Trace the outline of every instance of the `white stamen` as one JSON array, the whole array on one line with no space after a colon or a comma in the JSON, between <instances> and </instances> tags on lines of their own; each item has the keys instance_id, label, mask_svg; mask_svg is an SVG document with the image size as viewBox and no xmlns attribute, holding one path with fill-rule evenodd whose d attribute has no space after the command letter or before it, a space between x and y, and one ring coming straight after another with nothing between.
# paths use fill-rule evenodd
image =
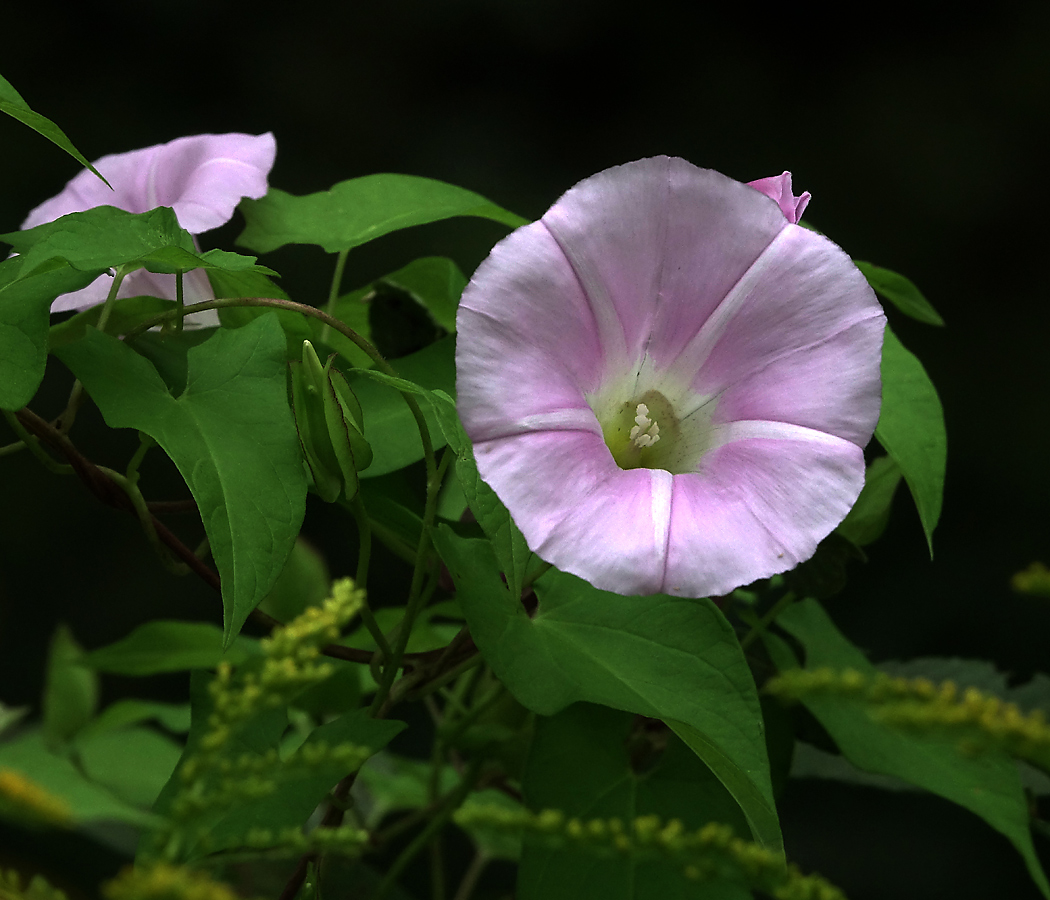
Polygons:
<instances>
[{"instance_id":1,"label":"white stamen","mask_svg":"<svg viewBox=\"0 0 1050 900\"><path fill-rule=\"evenodd\" d=\"M633 444L640 449L650 447L659 440L659 425L648 416L649 410L645 403L638 403L636 411L635 424L631 429L629 436Z\"/></svg>"}]
</instances>

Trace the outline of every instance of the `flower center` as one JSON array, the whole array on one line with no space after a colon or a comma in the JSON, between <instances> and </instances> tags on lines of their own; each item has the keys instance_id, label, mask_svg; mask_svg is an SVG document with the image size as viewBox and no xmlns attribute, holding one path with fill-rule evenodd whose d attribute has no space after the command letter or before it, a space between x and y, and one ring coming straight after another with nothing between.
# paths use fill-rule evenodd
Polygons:
<instances>
[{"instance_id":1,"label":"flower center","mask_svg":"<svg viewBox=\"0 0 1050 900\"><path fill-rule=\"evenodd\" d=\"M597 396L589 399L601 425L604 440L618 466L623 469L647 468L663 469L675 474L697 471L702 457L711 445L713 434L711 418L716 402L704 402L681 417L672 402L659 390L650 389L625 401L616 402L614 389L603 397Z\"/></svg>"},{"instance_id":2,"label":"flower center","mask_svg":"<svg viewBox=\"0 0 1050 900\"><path fill-rule=\"evenodd\" d=\"M672 450L679 432L678 421L670 404L661 393L651 390L640 396L618 405L602 424L604 439L618 465L624 469L645 468L668 468L663 459L667 450Z\"/></svg>"}]
</instances>

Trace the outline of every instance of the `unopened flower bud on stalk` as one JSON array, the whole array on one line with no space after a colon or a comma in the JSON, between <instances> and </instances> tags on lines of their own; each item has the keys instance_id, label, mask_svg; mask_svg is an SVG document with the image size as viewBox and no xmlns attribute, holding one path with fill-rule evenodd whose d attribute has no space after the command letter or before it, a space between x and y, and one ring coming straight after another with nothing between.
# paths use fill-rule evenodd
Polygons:
<instances>
[{"instance_id":1,"label":"unopened flower bud on stalk","mask_svg":"<svg viewBox=\"0 0 1050 900\"><path fill-rule=\"evenodd\" d=\"M306 465L316 492L328 503L341 498L349 500L356 495L359 485L358 473L371 465L372 451L363 434L363 411L346 378L333 365L334 355L322 366L310 341L304 340L302 362L291 362L293 412Z\"/></svg>"}]
</instances>

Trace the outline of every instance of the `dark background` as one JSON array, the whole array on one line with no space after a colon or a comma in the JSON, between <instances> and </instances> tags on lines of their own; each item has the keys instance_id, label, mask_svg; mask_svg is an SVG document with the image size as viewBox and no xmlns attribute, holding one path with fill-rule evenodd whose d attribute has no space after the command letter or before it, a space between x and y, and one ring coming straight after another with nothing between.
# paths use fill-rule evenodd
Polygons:
<instances>
[{"instance_id":1,"label":"dark background","mask_svg":"<svg viewBox=\"0 0 1050 900\"><path fill-rule=\"evenodd\" d=\"M1037 558L1050 562L1047 466L1050 311L1046 273L1050 92L1050 5L1012 3L993 19L959 12L929 19L884 5L860 26L756 8L716 10L706 3L617 6L588 0L447 0L443 2L230 4L200 0L67 4L43 0L4 9L0 69L34 108L57 121L89 159L206 131L275 132L279 150L270 183L297 194L320 190L348 177L387 170L436 177L474 190L525 216L537 217L571 184L607 166L654 154L675 154L745 181L791 169L797 189L813 192L807 218L852 255L905 273L919 285L949 323L942 331L888 313L900 337L924 362L944 400L949 434L949 468L944 512L930 563L911 500L899 494L889 532L851 572L851 586L828 606L840 626L876 660L931 655L989 658L1020 679L1049 668L1050 603L1011 594L1008 577ZM89 648L114 639L139 622L157 615L219 618L218 601L201 585L163 575L131 521L96 504L75 480L52 477L22 455L0 461L0 699L12 704L38 701L47 639L57 621L66 621ZM800 865L835 878L851 897L1035 897L1019 860L1003 839L969 814L938 800L823 784L790 791L782 809L789 852ZM78 166L6 116L0 123L0 231L16 230L29 209L59 191ZM424 252L451 255L468 274L503 232L491 223L457 221L386 238L351 253L345 286L366 282ZM332 263L314 248L294 248L268 257L295 299L317 303L325 296ZM70 383L55 364L34 409L50 418L61 409ZM86 413L77 441L98 462L123 465ZM203 241L230 248L240 226L231 224ZM110 695L128 686L111 679Z\"/></svg>"}]
</instances>

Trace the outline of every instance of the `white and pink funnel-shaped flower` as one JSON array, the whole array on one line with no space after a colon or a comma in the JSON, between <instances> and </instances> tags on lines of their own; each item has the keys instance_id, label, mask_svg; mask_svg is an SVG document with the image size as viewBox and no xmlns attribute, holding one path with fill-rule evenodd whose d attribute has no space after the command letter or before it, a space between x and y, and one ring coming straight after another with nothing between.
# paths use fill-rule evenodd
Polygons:
<instances>
[{"instance_id":1,"label":"white and pink funnel-shaped flower","mask_svg":"<svg viewBox=\"0 0 1050 900\"><path fill-rule=\"evenodd\" d=\"M472 441L480 474L503 500L534 553L602 589L624 594L718 595L806 560L854 504L864 481L863 448L872 435L881 408L880 360L885 318L873 292L848 256L831 241L795 224L809 196L794 197L788 174L746 185L679 159L658 157L615 167L588 178L565 193L540 220L515 231L494 248L465 289L458 313L457 384L459 414Z\"/></svg>"},{"instance_id":2,"label":"white and pink funnel-shaped flower","mask_svg":"<svg viewBox=\"0 0 1050 900\"><path fill-rule=\"evenodd\" d=\"M67 215L107 204L137 214L162 206L172 207L181 226L194 236L227 223L242 197L261 198L268 190L267 180L277 152L273 134L257 135L230 133L187 136L162 144L125 153L103 156L93 164L112 185L112 189L86 168L69 181L62 192L33 209L21 227L26 230ZM175 275L154 274L143 269L130 273L121 284L118 297L149 295L176 300ZM53 312L86 308L106 301L113 277L104 274L82 290L60 296L51 306ZM184 298L186 303L215 299L204 270L194 270L184 275Z\"/></svg>"}]
</instances>

